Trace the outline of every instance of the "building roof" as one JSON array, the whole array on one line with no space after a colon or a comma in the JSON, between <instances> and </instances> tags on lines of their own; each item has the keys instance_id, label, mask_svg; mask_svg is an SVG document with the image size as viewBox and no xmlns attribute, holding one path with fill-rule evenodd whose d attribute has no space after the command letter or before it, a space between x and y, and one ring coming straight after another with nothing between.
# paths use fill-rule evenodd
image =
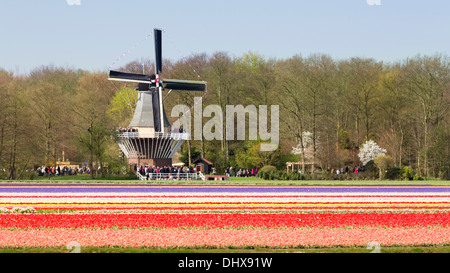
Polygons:
<instances>
[{"instance_id":1,"label":"building roof","mask_svg":"<svg viewBox=\"0 0 450 273\"><path fill-rule=\"evenodd\" d=\"M210 165L213 165L213 163L208 160L204 158L200 158L198 159L193 162L194 164L199 162L202 161Z\"/></svg>"}]
</instances>

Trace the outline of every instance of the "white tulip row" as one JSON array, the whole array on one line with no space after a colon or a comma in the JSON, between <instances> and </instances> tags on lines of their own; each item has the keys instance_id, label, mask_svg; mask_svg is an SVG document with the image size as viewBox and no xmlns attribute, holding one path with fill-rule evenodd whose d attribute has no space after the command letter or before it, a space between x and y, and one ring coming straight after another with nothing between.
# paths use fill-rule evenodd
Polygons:
<instances>
[{"instance_id":1,"label":"white tulip row","mask_svg":"<svg viewBox=\"0 0 450 273\"><path fill-rule=\"evenodd\" d=\"M450 201L449 197L390 197L388 196L378 197L320 197L247 197L243 196L234 198L225 196L223 197L138 197L86 197L48 197L44 198L36 197L29 197L25 198L19 197L0 198L0 206L10 204L19 204L24 203L28 204L39 203L62 203L66 204L77 203L112 203L116 204L127 203L212 203L301 203L307 204L316 203L372 203L376 205L378 203L388 203L392 202L397 203L443 203L450 207Z\"/></svg>"}]
</instances>

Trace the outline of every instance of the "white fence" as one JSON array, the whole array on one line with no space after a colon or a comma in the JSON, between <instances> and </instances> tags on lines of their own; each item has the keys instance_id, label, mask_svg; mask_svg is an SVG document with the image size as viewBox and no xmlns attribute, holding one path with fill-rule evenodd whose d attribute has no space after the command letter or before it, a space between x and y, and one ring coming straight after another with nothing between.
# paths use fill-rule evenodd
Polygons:
<instances>
[{"instance_id":1,"label":"white fence","mask_svg":"<svg viewBox=\"0 0 450 273\"><path fill-rule=\"evenodd\" d=\"M140 181L141 180L198 180L198 177L199 178L197 173L149 173L145 175L143 175L138 171L137 170L137 175Z\"/></svg>"}]
</instances>

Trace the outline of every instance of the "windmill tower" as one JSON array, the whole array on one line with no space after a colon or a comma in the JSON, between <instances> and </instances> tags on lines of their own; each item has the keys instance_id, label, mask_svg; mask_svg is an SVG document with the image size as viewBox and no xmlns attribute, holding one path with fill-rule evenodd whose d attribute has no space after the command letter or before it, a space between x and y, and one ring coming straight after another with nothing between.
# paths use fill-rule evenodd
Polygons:
<instances>
[{"instance_id":1,"label":"windmill tower","mask_svg":"<svg viewBox=\"0 0 450 273\"><path fill-rule=\"evenodd\" d=\"M155 61L155 74L150 75L120 72L111 70L109 76L109 80L131 82L138 83L138 98L135 110L134 115L126 131L119 131L117 141L120 148L124 154L128 159L129 164L156 166L162 167L172 165L172 159L175 154L184 141L190 138L189 132L183 132L173 131L165 113L163 104L162 95L163 90L196 91L206 91L206 82L202 81L194 81L170 79L161 80L159 75L162 71L162 31L158 29L154 29Z\"/></svg>"}]
</instances>

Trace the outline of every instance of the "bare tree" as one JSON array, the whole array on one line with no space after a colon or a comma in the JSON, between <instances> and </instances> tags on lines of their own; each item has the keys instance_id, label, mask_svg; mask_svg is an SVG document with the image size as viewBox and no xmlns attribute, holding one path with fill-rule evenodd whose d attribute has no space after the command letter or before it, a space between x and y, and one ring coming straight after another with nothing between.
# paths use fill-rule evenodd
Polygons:
<instances>
[{"instance_id":1,"label":"bare tree","mask_svg":"<svg viewBox=\"0 0 450 273\"><path fill-rule=\"evenodd\" d=\"M402 70L402 76L406 84L409 93L420 106L420 112L418 112L420 117L423 131L423 165L424 175L428 176L428 150L430 146L430 136L432 127L438 125L448 113L449 106L448 93L450 89L450 71L449 58L437 55L432 57L426 56L418 56L412 59L407 60ZM420 155L418 155L418 166L420 171Z\"/></svg>"},{"instance_id":2,"label":"bare tree","mask_svg":"<svg viewBox=\"0 0 450 273\"><path fill-rule=\"evenodd\" d=\"M79 79L79 86L76 99L71 110L76 114L77 118L75 123L79 130L78 140L89 151L89 158L90 178L93 179L93 170L94 154L98 160L102 160L102 155L104 151L104 145L108 139L110 125L106 113L111 99L114 93L114 90L108 82L106 74L96 73L85 75Z\"/></svg>"}]
</instances>

